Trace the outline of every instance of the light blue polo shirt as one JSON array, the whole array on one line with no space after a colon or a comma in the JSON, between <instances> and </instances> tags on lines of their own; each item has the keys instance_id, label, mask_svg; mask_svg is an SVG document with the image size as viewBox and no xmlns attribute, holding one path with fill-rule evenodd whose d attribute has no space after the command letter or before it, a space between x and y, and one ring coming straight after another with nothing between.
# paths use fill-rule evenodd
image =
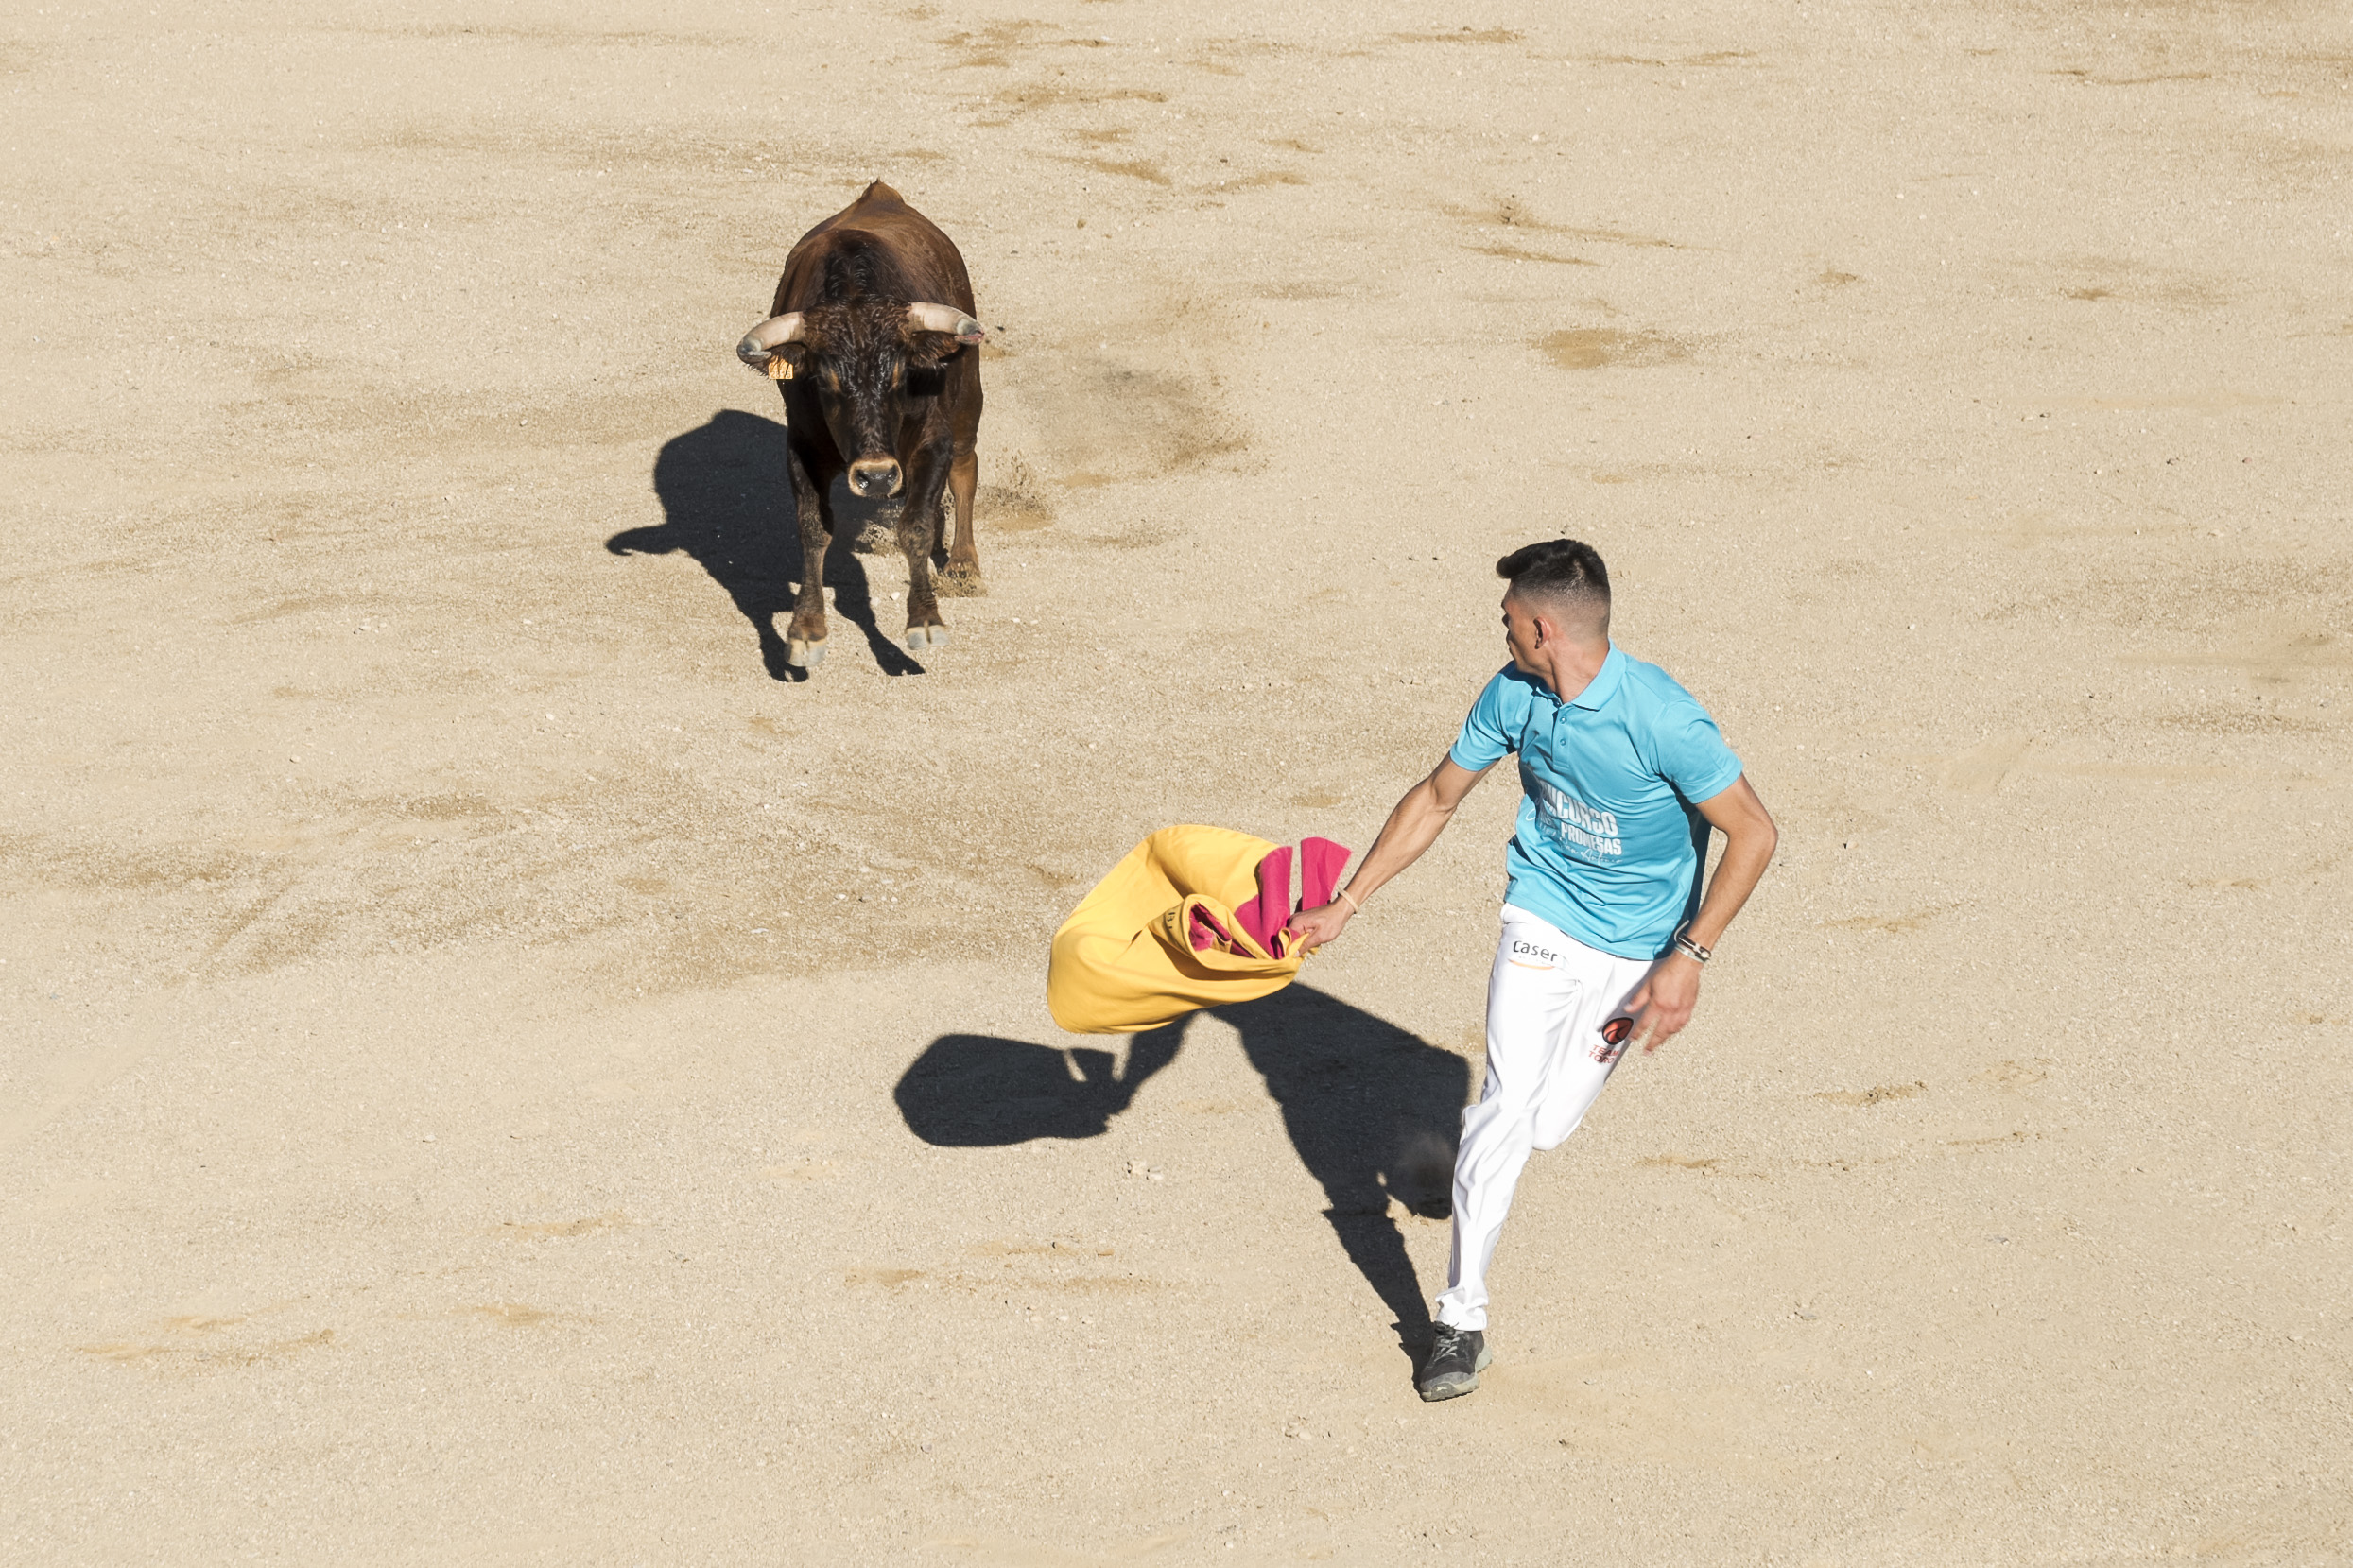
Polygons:
<instances>
[{"instance_id":1,"label":"light blue polo shirt","mask_svg":"<svg viewBox=\"0 0 2353 1568\"><path fill-rule=\"evenodd\" d=\"M1735 784L1744 770L1704 708L1661 668L1624 655L1615 646L1585 690L1565 704L1539 680L1508 665L1488 683L1470 711L1449 755L1458 766L1476 773L1515 751L1524 793L1507 856L1508 903L1540 916L1584 944L1619 956L1648 960L1667 950L1676 930L1696 912L1708 826L1695 806Z\"/></svg>"}]
</instances>

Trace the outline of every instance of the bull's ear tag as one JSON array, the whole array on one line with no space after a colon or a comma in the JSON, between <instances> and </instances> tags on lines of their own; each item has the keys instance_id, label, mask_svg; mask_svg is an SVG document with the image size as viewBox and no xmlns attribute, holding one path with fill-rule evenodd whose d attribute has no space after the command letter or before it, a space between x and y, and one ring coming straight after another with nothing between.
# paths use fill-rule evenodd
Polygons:
<instances>
[{"instance_id":1,"label":"bull's ear tag","mask_svg":"<svg viewBox=\"0 0 2353 1568\"><path fill-rule=\"evenodd\" d=\"M776 353L769 361L766 368L770 379L780 381L794 378L794 370L790 359L783 353Z\"/></svg>"}]
</instances>

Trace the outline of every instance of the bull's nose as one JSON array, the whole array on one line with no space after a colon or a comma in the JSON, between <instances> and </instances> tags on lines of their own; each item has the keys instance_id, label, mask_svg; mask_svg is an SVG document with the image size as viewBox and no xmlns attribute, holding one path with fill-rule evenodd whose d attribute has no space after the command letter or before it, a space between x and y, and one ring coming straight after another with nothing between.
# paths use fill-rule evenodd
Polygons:
<instances>
[{"instance_id":1,"label":"bull's nose","mask_svg":"<svg viewBox=\"0 0 2353 1568\"><path fill-rule=\"evenodd\" d=\"M880 497L895 493L901 484L902 471L897 461L887 459L866 459L852 463L849 472L849 480L852 490L864 498Z\"/></svg>"}]
</instances>

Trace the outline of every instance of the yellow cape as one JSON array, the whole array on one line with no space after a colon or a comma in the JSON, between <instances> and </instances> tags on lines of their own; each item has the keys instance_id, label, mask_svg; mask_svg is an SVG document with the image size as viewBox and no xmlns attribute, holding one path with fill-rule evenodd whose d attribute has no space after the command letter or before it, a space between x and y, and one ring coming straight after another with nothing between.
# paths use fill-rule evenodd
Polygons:
<instances>
[{"instance_id":1,"label":"yellow cape","mask_svg":"<svg viewBox=\"0 0 2353 1568\"><path fill-rule=\"evenodd\" d=\"M1234 909L1257 896L1256 867L1277 846L1246 834L1213 826L1186 825L1164 828L1145 839L1090 891L1053 937L1047 981L1048 1007L1058 1025L1074 1033L1134 1033L1166 1024L1194 1009L1261 998L1292 981L1302 966L1304 952L1281 958L1268 954L1236 922ZM1230 937L1225 944L1197 951L1190 941L1198 908Z\"/></svg>"}]
</instances>

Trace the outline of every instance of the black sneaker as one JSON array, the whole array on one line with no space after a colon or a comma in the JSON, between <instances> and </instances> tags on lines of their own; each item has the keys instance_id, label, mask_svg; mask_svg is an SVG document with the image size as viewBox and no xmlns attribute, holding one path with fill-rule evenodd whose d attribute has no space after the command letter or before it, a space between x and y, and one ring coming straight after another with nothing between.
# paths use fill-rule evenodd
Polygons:
<instances>
[{"instance_id":1,"label":"black sneaker","mask_svg":"<svg viewBox=\"0 0 2353 1568\"><path fill-rule=\"evenodd\" d=\"M1416 1382L1416 1391L1424 1402L1444 1400L1470 1393L1479 1388L1479 1374L1491 1364L1492 1354L1485 1345L1483 1331L1462 1330L1440 1323L1436 1328L1431 1352Z\"/></svg>"}]
</instances>

